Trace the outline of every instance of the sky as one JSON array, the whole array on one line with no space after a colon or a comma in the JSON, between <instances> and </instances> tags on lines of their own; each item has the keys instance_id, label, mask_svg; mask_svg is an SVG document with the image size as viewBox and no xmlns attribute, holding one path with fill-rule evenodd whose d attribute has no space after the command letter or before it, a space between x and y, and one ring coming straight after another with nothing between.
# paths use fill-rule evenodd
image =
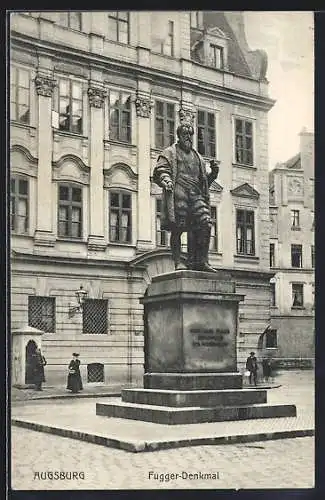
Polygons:
<instances>
[{"instance_id":1,"label":"sky","mask_svg":"<svg viewBox=\"0 0 325 500\"><path fill-rule=\"evenodd\" d=\"M250 49L264 49L268 55L268 63L267 78L269 82L269 96L277 101L268 114L269 122L269 168L273 168L277 162L285 161L299 152L299 133L304 126L309 131L314 132L314 35L313 12L303 11L280 11L248 11L244 12L246 38Z\"/></svg>"}]
</instances>

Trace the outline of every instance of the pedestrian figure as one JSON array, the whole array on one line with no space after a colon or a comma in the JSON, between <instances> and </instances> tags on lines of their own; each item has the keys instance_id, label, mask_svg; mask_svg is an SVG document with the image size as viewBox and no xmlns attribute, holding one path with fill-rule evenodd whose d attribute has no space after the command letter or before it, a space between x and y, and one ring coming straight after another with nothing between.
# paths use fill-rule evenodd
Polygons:
<instances>
[{"instance_id":1,"label":"pedestrian figure","mask_svg":"<svg viewBox=\"0 0 325 500\"><path fill-rule=\"evenodd\" d=\"M247 358L246 363L246 371L247 369L250 373L249 378L249 383L252 384L252 379L253 379L255 387L257 384L257 369L258 371L257 359L255 356L255 352L251 352L249 357Z\"/></svg>"},{"instance_id":2,"label":"pedestrian figure","mask_svg":"<svg viewBox=\"0 0 325 500\"><path fill-rule=\"evenodd\" d=\"M272 370L271 367L271 363L269 359L268 358L264 358L262 361L263 377L266 382L268 382L271 375Z\"/></svg>"},{"instance_id":3,"label":"pedestrian figure","mask_svg":"<svg viewBox=\"0 0 325 500\"><path fill-rule=\"evenodd\" d=\"M32 355L33 375L33 380L35 385L35 389L38 391L42 391L42 383L46 381L45 380L44 366L46 366L47 362L40 349L40 348L37 347L34 354Z\"/></svg>"},{"instance_id":4,"label":"pedestrian figure","mask_svg":"<svg viewBox=\"0 0 325 500\"><path fill-rule=\"evenodd\" d=\"M77 393L84 388L83 387L83 386L81 378L79 366L80 366L79 353L74 353L72 354L73 358L69 364L68 370L69 370L67 382L67 389L72 391L73 393Z\"/></svg>"}]
</instances>

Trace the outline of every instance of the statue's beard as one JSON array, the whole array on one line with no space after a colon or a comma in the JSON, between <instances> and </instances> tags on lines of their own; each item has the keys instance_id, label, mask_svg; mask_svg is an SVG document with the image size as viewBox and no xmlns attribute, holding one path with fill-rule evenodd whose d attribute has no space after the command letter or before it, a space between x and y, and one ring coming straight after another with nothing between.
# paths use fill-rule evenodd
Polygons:
<instances>
[{"instance_id":1,"label":"statue's beard","mask_svg":"<svg viewBox=\"0 0 325 500\"><path fill-rule=\"evenodd\" d=\"M181 147L184 151L188 153L189 152L191 151L192 147L192 141L188 140L187 140L180 142Z\"/></svg>"}]
</instances>

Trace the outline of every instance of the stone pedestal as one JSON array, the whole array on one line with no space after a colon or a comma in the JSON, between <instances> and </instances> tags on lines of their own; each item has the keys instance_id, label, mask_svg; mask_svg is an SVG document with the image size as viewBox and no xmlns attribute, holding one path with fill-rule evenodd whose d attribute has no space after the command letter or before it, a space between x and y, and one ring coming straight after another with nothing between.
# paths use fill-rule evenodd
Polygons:
<instances>
[{"instance_id":1,"label":"stone pedestal","mask_svg":"<svg viewBox=\"0 0 325 500\"><path fill-rule=\"evenodd\" d=\"M28 326L12 331L11 346L11 363L12 367L11 372L11 382L13 386L22 387L29 383L26 380L26 371L28 371L28 358L27 354L28 348L30 345L32 349L35 343L41 349L41 342L43 331L37 329L29 326Z\"/></svg>"},{"instance_id":2,"label":"stone pedestal","mask_svg":"<svg viewBox=\"0 0 325 500\"><path fill-rule=\"evenodd\" d=\"M224 272L212 273L193 271L178 271L154 277L141 301L144 305L145 349L144 389L126 389L122 391L122 402L109 404L99 403L95 406L97 415L146 421L164 424L183 424L261 418L297 416L295 405L267 405L267 392L263 390L242 389L242 375L237 371L236 342L238 319L238 304L245 297L236 293L235 284L230 275Z\"/></svg>"}]
</instances>

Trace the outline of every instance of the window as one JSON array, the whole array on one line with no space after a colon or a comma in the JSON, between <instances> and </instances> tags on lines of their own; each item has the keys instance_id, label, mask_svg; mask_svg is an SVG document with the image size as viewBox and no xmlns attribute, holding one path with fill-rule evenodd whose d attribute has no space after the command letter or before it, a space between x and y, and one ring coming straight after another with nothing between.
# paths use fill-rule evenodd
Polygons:
<instances>
[{"instance_id":1,"label":"window","mask_svg":"<svg viewBox=\"0 0 325 500\"><path fill-rule=\"evenodd\" d=\"M223 48L215 45L210 45L210 60L213 67L217 69L222 69L224 66L224 61Z\"/></svg>"},{"instance_id":2,"label":"window","mask_svg":"<svg viewBox=\"0 0 325 500\"><path fill-rule=\"evenodd\" d=\"M254 211L237 210L236 217L237 244L237 254L255 255L254 228Z\"/></svg>"},{"instance_id":3,"label":"window","mask_svg":"<svg viewBox=\"0 0 325 500\"><path fill-rule=\"evenodd\" d=\"M265 347L268 348L277 348L277 330L275 329L270 329L266 332Z\"/></svg>"},{"instance_id":4,"label":"window","mask_svg":"<svg viewBox=\"0 0 325 500\"><path fill-rule=\"evenodd\" d=\"M110 91L109 100L109 117L110 139L123 142L131 143L131 95L127 93L116 91Z\"/></svg>"},{"instance_id":5,"label":"window","mask_svg":"<svg viewBox=\"0 0 325 500\"><path fill-rule=\"evenodd\" d=\"M155 130L156 148L164 148L169 146L174 143L175 139L175 105L167 102L160 101L156 101L155 110Z\"/></svg>"},{"instance_id":6,"label":"window","mask_svg":"<svg viewBox=\"0 0 325 500\"><path fill-rule=\"evenodd\" d=\"M174 55L174 22L169 20L168 25L168 34L166 39L162 44L161 50L162 54L167 55L173 57Z\"/></svg>"},{"instance_id":7,"label":"window","mask_svg":"<svg viewBox=\"0 0 325 500\"><path fill-rule=\"evenodd\" d=\"M113 242L127 243L131 243L132 237L132 215L131 198L131 194L126 193L122 192L110 192L110 241Z\"/></svg>"},{"instance_id":8,"label":"window","mask_svg":"<svg viewBox=\"0 0 325 500\"><path fill-rule=\"evenodd\" d=\"M275 282L270 282L271 297L271 301L270 303L271 307L276 307L276 286Z\"/></svg>"},{"instance_id":9,"label":"window","mask_svg":"<svg viewBox=\"0 0 325 500\"><path fill-rule=\"evenodd\" d=\"M82 91L82 86L81 82L65 79L60 79L59 86L59 129L79 134L82 134L82 116L83 112Z\"/></svg>"},{"instance_id":10,"label":"window","mask_svg":"<svg viewBox=\"0 0 325 500\"><path fill-rule=\"evenodd\" d=\"M235 119L235 155L236 163L246 165L253 165L253 125L251 121L240 119Z\"/></svg>"},{"instance_id":11,"label":"window","mask_svg":"<svg viewBox=\"0 0 325 500\"><path fill-rule=\"evenodd\" d=\"M303 307L304 303L303 294L303 284L299 283L293 283L292 286L292 307Z\"/></svg>"},{"instance_id":12,"label":"window","mask_svg":"<svg viewBox=\"0 0 325 500\"><path fill-rule=\"evenodd\" d=\"M210 113L206 111L199 110L198 113L197 127L198 145L198 149L199 153L205 156L214 158L216 153L215 136L216 132L215 123L215 117L214 113Z\"/></svg>"},{"instance_id":13,"label":"window","mask_svg":"<svg viewBox=\"0 0 325 500\"><path fill-rule=\"evenodd\" d=\"M217 207L215 206L211 206L211 223L212 221L210 240L209 251L216 252L218 251L218 244L217 223Z\"/></svg>"},{"instance_id":14,"label":"window","mask_svg":"<svg viewBox=\"0 0 325 500\"><path fill-rule=\"evenodd\" d=\"M129 44L129 12L115 11L117 12L111 12L108 16L108 35L109 39L115 41L126 44Z\"/></svg>"},{"instance_id":15,"label":"window","mask_svg":"<svg viewBox=\"0 0 325 500\"><path fill-rule=\"evenodd\" d=\"M168 232L164 230L161 230L161 226L162 206L162 201L160 198L156 198L156 245L159 246L168 246Z\"/></svg>"},{"instance_id":16,"label":"window","mask_svg":"<svg viewBox=\"0 0 325 500\"><path fill-rule=\"evenodd\" d=\"M29 71L20 68L12 67L10 73L10 116L11 120L14 120L22 123L29 124L30 120L30 75Z\"/></svg>"},{"instance_id":17,"label":"window","mask_svg":"<svg viewBox=\"0 0 325 500\"><path fill-rule=\"evenodd\" d=\"M59 184L58 205L58 235L62 237L82 238L82 189L75 186Z\"/></svg>"},{"instance_id":18,"label":"window","mask_svg":"<svg viewBox=\"0 0 325 500\"><path fill-rule=\"evenodd\" d=\"M10 205L10 224L11 230L19 234L27 233L28 229L28 180L18 177L13 177L10 182L10 192L11 196Z\"/></svg>"},{"instance_id":19,"label":"window","mask_svg":"<svg viewBox=\"0 0 325 500\"><path fill-rule=\"evenodd\" d=\"M291 244L291 266L297 268L302 268L302 245Z\"/></svg>"},{"instance_id":20,"label":"window","mask_svg":"<svg viewBox=\"0 0 325 500\"><path fill-rule=\"evenodd\" d=\"M200 15L198 11L193 11L195 12L190 12L190 27L193 28L199 28L200 26Z\"/></svg>"},{"instance_id":21,"label":"window","mask_svg":"<svg viewBox=\"0 0 325 500\"><path fill-rule=\"evenodd\" d=\"M105 299L86 299L83 304L82 310L83 332L85 334L107 334L108 328L108 301Z\"/></svg>"},{"instance_id":22,"label":"window","mask_svg":"<svg viewBox=\"0 0 325 500\"><path fill-rule=\"evenodd\" d=\"M275 267L275 245L276 244L272 243L270 245L270 267Z\"/></svg>"},{"instance_id":23,"label":"window","mask_svg":"<svg viewBox=\"0 0 325 500\"><path fill-rule=\"evenodd\" d=\"M311 267L314 268L315 268L315 248L313 244L311 247Z\"/></svg>"},{"instance_id":24,"label":"window","mask_svg":"<svg viewBox=\"0 0 325 500\"><path fill-rule=\"evenodd\" d=\"M81 12L71 11L69 12L60 12L59 15L59 24L75 30L81 31L81 20L82 20L81 16Z\"/></svg>"},{"instance_id":25,"label":"window","mask_svg":"<svg viewBox=\"0 0 325 500\"><path fill-rule=\"evenodd\" d=\"M299 214L299 210L291 210L291 228L294 229L299 229L300 227Z\"/></svg>"},{"instance_id":26,"label":"window","mask_svg":"<svg viewBox=\"0 0 325 500\"><path fill-rule=\"evenodd\" d=\"M28 299L28 325L43 331L47 333L51 333L55 332L55 297L29 296Z\"/></svg>"}]
</instances>

